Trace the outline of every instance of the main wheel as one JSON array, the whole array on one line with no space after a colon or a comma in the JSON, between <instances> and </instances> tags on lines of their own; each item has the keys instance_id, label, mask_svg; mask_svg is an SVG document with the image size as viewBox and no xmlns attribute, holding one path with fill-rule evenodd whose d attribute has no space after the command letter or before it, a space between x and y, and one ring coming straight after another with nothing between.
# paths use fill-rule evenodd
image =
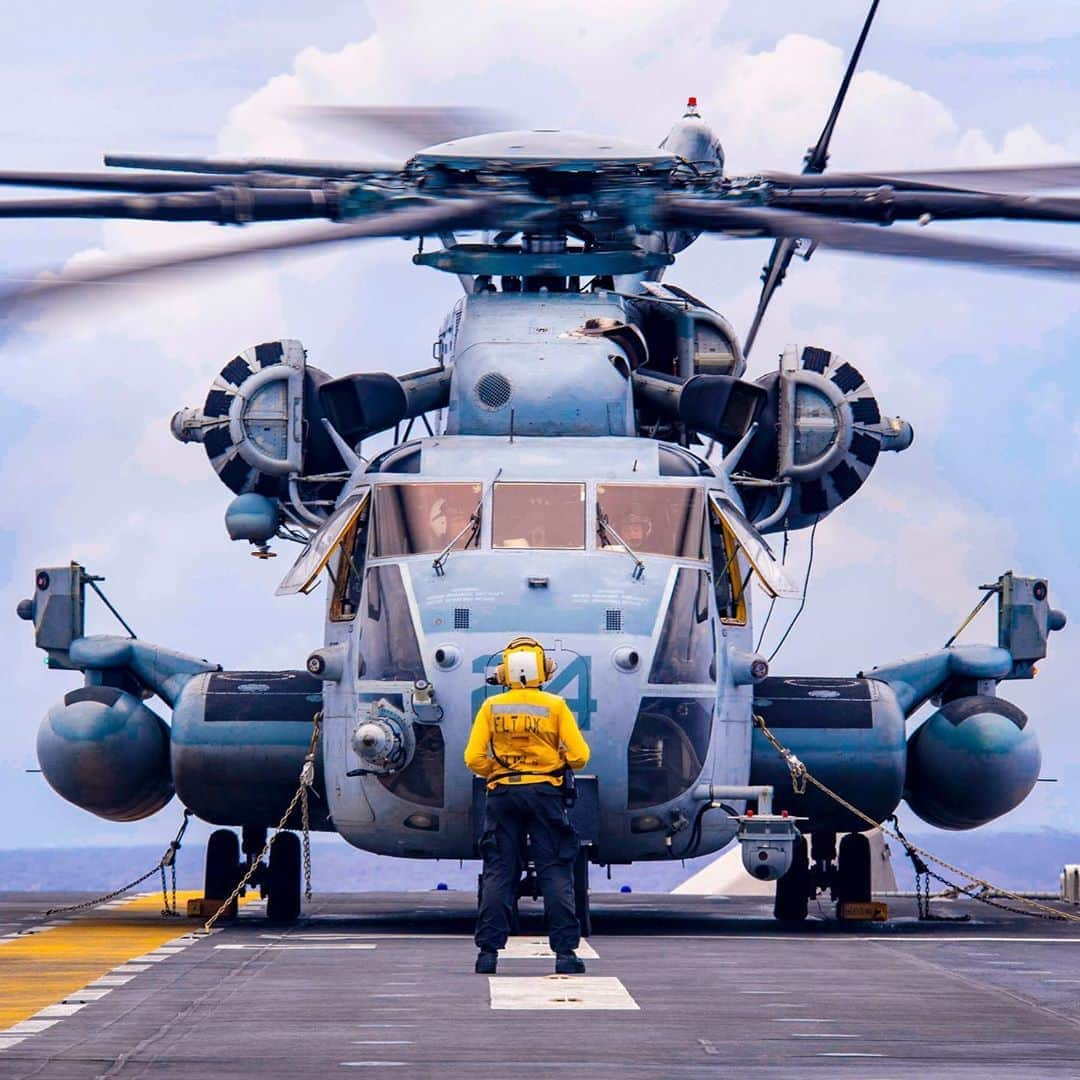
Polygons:
<instances>
[{"instance_id":1,"label":"main wheel","mask_svg":"<svg viewBox=\"0 0 1080 1080\"><path fill-rule=\"evenodd\" d=\"M588 884L589 870L588 849L582 846L575 860L573 871L575 910L580 926L581 936L588 938L592 934L590 897Z\"/></svg>"},{"instance_id":2,"label":"main wheel","mask_svg":"<svg viewBox=\"0 0 1080 1080\"><path fill-rule=\"evenodd\" d=\"M836 883L836 898L838 905L847 902L869 902L872 896L871 881L871 857L869 839L862 833L850 833L841 839L838 852Z\"/></svg>"},{"instance_id":3,"label":"main wheel","mask_svg":"<svg viewBox=\"0 0 1080 1080\"><path fill-rule=\"evenodd\" d=\"M783 922L801 922L807 918L811 881L806 837L800 835L795 839L792 863L787 872L777 880L774 907L774 917Z\"/></svg>"},{"instance_id":4,"label":"main wheel","mask_svg":"<svg viewBox=\"0 0 1080 1080\"><path fill-rule=\"evenodd\" d=\"M277 923L293 922L298 918L301 908L301 848L299 836L290 832L280 832L271 847L267 877L269 895L266 910L268 920Z\"/></svg>"},{"instance_id":5,"label":"main wheel","mask_svg":"<svg viewBox=\"0 0 1080 1080\"><path fill-rule=\"evenodd\" d=\"M225 828L213 832L209 838L207 845L204 884L204 897L209 900L223 901L230 896L242 876L239 840L235 833ZM235 899L224 914L226 918L236 917L237 903Z\"/></svg>"}]
</instances>

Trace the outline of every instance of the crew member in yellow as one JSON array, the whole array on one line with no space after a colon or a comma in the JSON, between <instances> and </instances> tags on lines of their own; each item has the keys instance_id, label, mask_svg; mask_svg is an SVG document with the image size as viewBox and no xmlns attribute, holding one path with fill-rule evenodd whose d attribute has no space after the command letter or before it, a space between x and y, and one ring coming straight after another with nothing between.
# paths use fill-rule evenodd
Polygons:
<instances>
[{"instance_id":1,"label":"crew member in yellow","mask_svg":"<svg viewBox=\"0 0 1080 1080\"><path fill-rule=\"evenodd\" d=\"M580 942L580 925L575 911L573 865L580 845L568 817L564 787L565 769L579 770L589 759L589 749L564 698L541 689L556 667L533 638L515 638L506 648L494 680L508 689L485 700L476 716L463 758L469 769L487 781L486 813L480 847L484 863L475 941L479 949L475 972L488 975L496 972L497 951L505 946L522 870L521 855L526 834L529 838L543 899L550 944L556 956L556 973L583 974L586 965L574 953Z\"/></svg>"}]
</instances>

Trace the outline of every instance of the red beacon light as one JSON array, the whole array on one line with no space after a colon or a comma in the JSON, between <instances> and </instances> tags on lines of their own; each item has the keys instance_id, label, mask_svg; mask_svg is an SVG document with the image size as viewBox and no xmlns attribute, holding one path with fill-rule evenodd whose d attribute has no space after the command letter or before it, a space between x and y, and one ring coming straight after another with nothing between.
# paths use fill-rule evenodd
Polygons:
<instances>
[{"instance_id":1,"label":"red beacon light","mask_svg":"<svg viewBox=\"0 0 1080 1080\"><path fill-rule=\"evenodd\" d=\"M687 101L686 110L683 116L695 117L700 116L698 108L698 100L696 96L690 96Z\"/></svg>"}]
</instances>

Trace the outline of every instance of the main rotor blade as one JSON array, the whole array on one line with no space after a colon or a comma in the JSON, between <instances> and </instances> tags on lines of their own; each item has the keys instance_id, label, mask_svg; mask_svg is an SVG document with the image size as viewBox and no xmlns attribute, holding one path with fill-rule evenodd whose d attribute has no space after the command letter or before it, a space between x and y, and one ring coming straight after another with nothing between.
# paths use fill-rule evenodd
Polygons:
<instances>
[{"instance_id":1,"label":"main rotor blade","mask_svg":"<svg viewBox=\"0 0 1080 1080\"><path fill-rule=\"evenodd\" d=\"M287 114L353 133L365 132L387 139L400 149L410 152L444 142L493 131L504 130L514 126L510 118L494 110L468 107L380 106L334 106L303 105L287 108Z\"/></svg>"},{"instance_id":2,"label":"main rotor blade","mask_svg":"<svg viewBox=\"0 0 1080 1080\"><path fill-rule=\"evenodd\" d=\"M819 174L823 172L828 162L828 149L838 119L879 4L879 0L871 0L870 7L844 75L835 100L824 127L815 145L809 149L804 160L804 174Z\"/></svg>"},{"instance_id":3,"label":"main rotor blade","mask_svg":"<svg viewBox=\"0 0 1080 1080\"><path fill-rule=\"evenodd\" d=\"M1080 188L1080 162L1046 165L969 167L946 170L908 170L865 173L846 172L818 176L771 171L760 174L761 178L776 185L795 189L893 186L899 190L954 190L1020 193L1038 190Z\"/></svg>"},{"instance_id":4,"label":"main rotor blade","mask_svg":"<svg viewBox=\"0 0 1080 1080\"><path fill-rule=\"evenodd\" d=\"M210 191L152 195L101 195L10 200L0 200L0 218L81 218L174 221L203 221L221 224L243 224L259 221L279 221L318 218L336 218L338 213L337 193L323 190L277 190L255 189L235 185Z\"/></svg>"},{"instance_id":5,"label":"main rotor blade","mask_svg":"<svg viewBox=\"0 0 1080 1080\"><path fill-rule=\"evenodd\" d=\"M1008 219L1013 220L1070 222L1080 221L1080 197L1048 197L964 191L898 191L884 187L865 189L825 189L817 191L783 191L769 194L769 206L832 217L871 221L887 224L897 220L915 220L925 218L936 220Z\"/></svg>"},{"instance_id":6,"label":"main rotor blade","mask_svg":"<svg viewBox=\"0 0 1080 1080\"><path fill-rule=\"evenodd\" d=\"M354 240L384 237L434 235L444 231L484 227L493 203L487 200L470 199L391 210L351 224L322 224L295 229L271 239L254 239L227 247L209 246L164 256L134 257L82 268L68 269L56 276L37 279L32 284L5 288L0 285L0 311L28 302L59 302L84 296L97 285L146 281L175 272L230 262L242 262L266 255L327 246Z\"/></svg>"},{"instance_id":7,"label":"main rotor blade","mask_svg":"<svg viewBox=\"0 0 1080 1080\"><path fill-rule=\"evenodd\" d=\"M825 125L815 145L808 150L804 160L803 174L820 175L827 166L829 145L878 7L880 0L871 0L871 4ZM773 247L768 260L762 271L763 284L755 314L743 345L744 357L748 356L772 297L783 282L795 250L795 243L779 240Z\"/></svg>"},{"instance_id":8,"label":"main rotor blade","mask_svg":"<svg viewBox=\"0 0 1080 1080\"><path fill-rule=\"evenodd\" d=\"M104 171L76 172L2 170L0 174L0 186L39 187L59 189L112 191L138 193L194 192L243 183L253 187L289 189L319 188L326 182L324 178L289 176L267 173L184 175L162 172L119 173Z\"/></svg>"},{"instance_id":9,"label":"main rotor blade","mask_svg":"<svg viewBox=\"0 0 1080 1080\"><path fill-rule=\"evenodd\" d=\"M203 174L225 174L268 173L307 177L345 178L372 175L390 175L401 171L403 164L388 162L309 161L300 159L257 158L245 159L221 159L134 154L106 154L103 160L108 167L151 169Z\"/></svg>"},{"instance_id":10,"label":"main rotor blade","mask_svg":"<svg viewBox=\"0 0 1080 1080\"><path fill-rule=\"evenodd\" d=\"M839 251L962 263L989 268L1074 275L1080 273L1080 252L966 239L953 236L937 236L925 232L873 226L830 220L816 215L778 209L728 205L684 198L674 198L666 201L660 215L662 225L732 234L776 237L789 240L806 239Z\"/></svg>"}]
</instances>

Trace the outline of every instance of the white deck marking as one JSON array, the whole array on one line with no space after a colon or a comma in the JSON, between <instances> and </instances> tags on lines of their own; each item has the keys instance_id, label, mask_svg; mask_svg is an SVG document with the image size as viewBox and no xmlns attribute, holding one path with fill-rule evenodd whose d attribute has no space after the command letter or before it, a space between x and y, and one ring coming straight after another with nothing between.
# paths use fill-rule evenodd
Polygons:
<instances>
[{"instance_id":1,"label":"white deck marking","mask_svg":"<svg viewBox=\"0 0 1080 1080\"><path fill-rule=\"evenodd\" d=\"M111 992L111 987L98 987L90 986L71 993L63 1000L66 1002L80 1002L87 1003L93 1001L99 1000Z\"/></svg>"},{"instance_id":2,"label":"white deck marking","mask_svg":"<svg viewBox=\"0 0 1080 1080\"><path fill-rule=\"evenodd\" d=\"M34 1014L34 1019L63 1019L84 1008L88 1002L73 1002L67 1000L63 1002L45 1007Z\"/></svg>"},{"instance_id":3,"label":"white deck marking","mask_svg":"<svg viewBox=\"0 0 1080 1080\"><path fill-rule=\"evenodd\" d=\"M1047 979L1043 982L1057 984L1080 984L1080 978L1056 978L1052 979Z\"/></svg>"},{"instance_id":4,"label":"white deck marking","mask_svg":"<svg viewBox=\"0 0 1080 1080\"><path fill-rule=\"evenodd\" d=\"M825 1024L837 1022L834 1019L828 1018L791 1017L771 1017L772 1022L803 1023L810 1024L821 1023Z\"/></svg>"},{"instance_id":5,"label":"white deck marking","mask_svg":"<svg viewBox=\"0 0 1080 1080\"><path fill-rule=\"evenodd\" d=\"M993 936L975 936L969 937L955 936L933 936L925 938L913 938L907 939L882 937L878 938L863 937L857 938L846 938L846 940L874 940L882 942L917 944L948 942L982 942L1062 945L1067 944L1080 945L1080 937L1045 937Z\"/></svg>"},{"instance_id":6,"label":"white deck marking","mask_svg":"<svg viewBox=\"0 0 1080 1080\"><path fill-rule=\"evenodd\" d=\"M15 1037L0 1036L0 1052L25 1040L25 1036L13 1036Z\"/></svg>"},{"instance_id":7,"label":"white deck marking","mask_svg":"<svg viewBox=\"0 0 1080 1080\"><path fill-rule=\"evenodd\" d=\"M332 942L324 944L280 944L268 943L246 944L219 944L214 947L218 950L262 950L271 949L283 951L340 950L372 950L376 948L376 944Z\"/></svg>"},{"instance_id":8,"label":"white deck marking","mask_svg":"<svg viewBox=\"0 0 1080 1080\"><path fill-rule=\"evenodd\" d=\"M59 1022L59 1019L28 1019L12 1025L5 1030L5 1034L14 1035L31 1035L45 1030Z\"/></svg>"},{"instance_id":9,"label":"white deck marking","mask_svg":"<svg viewBox=\"0 0 1080 1080\"><path fill-rule=\"evenodd\" d=\"M149 965L129 963L126 963L112 968L108 974L113 975L139 974L149 969Z\"/></svg>"},{"instance_id":10,"label":"white deck marking","mask_svg":"<svg viewBox=\"0 0 1080 1080\"><path fill-rule=\"evenodd\" d=\"M827 1057L858 1058L880 1058L886 1056L882 1053L853 1051L849 1052L833 1051L835 1052L819 1052L817 1056Z\"/></svg>"},{"instance_id":11,"label":"white deck marking","mask_svg":"<svg viewBox=\"0 0 1080 1080\"><path fill-rule=\"evenodd\" d=\"M133 980L136 975L115 975L112 974L99 977L89 984L89 988L110 987L124 985Z\"/></svg>"},{"instance_id":12,"label":"white deck marking","mask_svg":"<svg viewBox=\"0 0 1080 1080\"><path fill-rule=\"evenodd\" d=\"M509 938L506 947L498 953L500 960L521 959L554 959L555 954L550 948L547 938L518 936ZM576 951L579 957L583 959L597 959L598 955L592 945L583 939Z\"/></svg>"},{"instance_id":13,"label":"white deck marking","mask_svg":"<svg viewBox=\"0 0 1080 1080\"><path fill-rule=\"evenodd\" d=\"M639 1006L618 978L610 977L568 976L551 975L542 977L489 977L491 1009L504 1010L533 1010L554 1009L587 1010L638 1010Z\"/></svg>"}]
</instances>

